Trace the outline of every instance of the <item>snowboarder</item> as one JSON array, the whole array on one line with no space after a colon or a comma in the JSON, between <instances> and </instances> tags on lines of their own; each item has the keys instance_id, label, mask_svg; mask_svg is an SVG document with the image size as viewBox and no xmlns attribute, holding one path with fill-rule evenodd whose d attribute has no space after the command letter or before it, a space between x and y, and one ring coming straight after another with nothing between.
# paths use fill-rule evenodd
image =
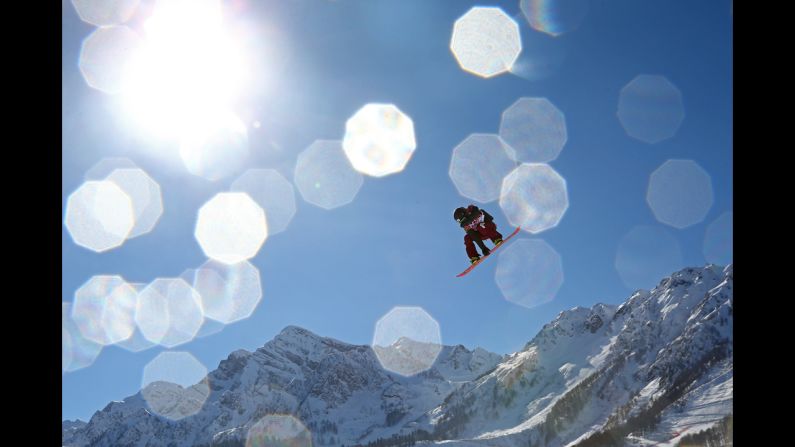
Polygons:
<instances>
[{"instance_id":1,"label":"snowboarder","mask_svg":"<svg viewBox=\"0 0 795 447\"><path fill-rule=\"evenodd\" d=\"M454 218L466 232L464 239L467 254L472 265L480 260L480 256L475 247L475 243L479 246L484 256L488 256L491 251L483 242L483 238L490 239L496 248L503 242L502 236L497 230L496 225L493 221L493 217L487 212L471 204L467 208L459 207L454 212Z\"/></svg>"}]
</instances>

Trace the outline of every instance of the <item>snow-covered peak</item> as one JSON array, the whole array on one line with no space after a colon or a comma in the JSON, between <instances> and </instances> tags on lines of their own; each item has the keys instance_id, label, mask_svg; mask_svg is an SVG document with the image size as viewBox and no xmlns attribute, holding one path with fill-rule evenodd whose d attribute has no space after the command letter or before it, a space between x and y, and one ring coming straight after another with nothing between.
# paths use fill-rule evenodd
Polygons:
<instances>
[{"instance_id":1,"label":"snow-covered peak","mask_svg":"<svg viewBox=\"0 0 795 447\"><path fill-rule=\"evenodd\" d=\"M289 347L295 347L305 349L314 349L323 344L324 338L319 336L308 330L297 326L287 326L281 331L270 341L262 348L270 346Z\"/></svg>"},{"instance_id":2,"label":"snow-covered peak","mask_svg":"<svg viewBox=\"0 0 795 447\"><path fill-rule=\"evenodd\" d=\"M288 325L280 331L280 333L276 335L275 339L285 338L290 339L305 338L309 338L320 339L321 337L306 329L298 326L292 325Z\"/></svg>"},{"instance_id":3,"label":"snow-covered peak","mask_svg":"<svg viewBox=\"0 0 795 447\"><path fill-rule=\"evenodd\" d=\"M578 306L568 310L560 312L553 321L545 325L533 339L525 346L525 350L534 346L543 351L556 350L565 350L572 343L582 336L589 336L599 331L604 331L605 326L612 320L616 312L616 306L598 303L590 308Z\"/></svg>"},{"instance_id":4,"label":"snow-covered peak","mask_svg":"<svg viewBox=\"0 0 795 447\"><path fill-rule=\"evenodd\" d=\"M244 349L238 349L229 354L228 358L231 359L243 359L247 358L252 354L251 352Z\"/></svg>"},{"instance_id":5,"label":"snow-covered peak","mask_svg":"<svg viewBox=\"0 0 795 447\"><path fill-rule=\"evenodd\" d=\"M434 366L442 375L445 379L455 381L467 381L472 380L485 373L493 369L504 357L481 348L476 348L473 350L469 350L462 345L445 346L441 352Z\"/></svg>"},{"instance_id":6,"label":"snow-covered peak","mask_svg":"<svg viewBox=\"0 0 795 447\"><path fill-rule=\"evenodd\" d=\"M327 355L330 351L345 351L357 348L357 345L348 344L332 338L320 336L306 329L296 326L291 325L286 327L270 341L257 351L266 350L289 351L299 355L313 354L313 361L318 355L322 356Z\"/></svg>"},{"instance_id":7,"label":"snow-covered peak","mask_svg":"<svg viewBox=\"0 0 795 447\"><path fill-rule=\"evenodd\" d=\"M441 346L437 343L419 341L413 339L409 337L402 336L397 339L390 347L395 349L402 350L420 349L427 346Z\"/></svg>"},{"instance_id":8,"label":"snow-covered peak","mask_svg":"<svg viewBox=\"0 0 795 447\"><path fill-rule=\"evenodd\" d=\"M62 430L65 437L67 433L76 431L86 426L87 422L77 419L73 421L71 420L64 420L62 423Z\"/></svg>"},{"instance_id":9,"label":"snow-covered peak","mask_svg":"<svg viewBox=\"0 0 795 447\"><path fill-rule=\"evenodd\" d=\"M77 419L73 421L71 420L64 420L62 423L62 428L65 429L79 428L84 426L88 423L87 422Z\"/></svg>"}]
</instances>

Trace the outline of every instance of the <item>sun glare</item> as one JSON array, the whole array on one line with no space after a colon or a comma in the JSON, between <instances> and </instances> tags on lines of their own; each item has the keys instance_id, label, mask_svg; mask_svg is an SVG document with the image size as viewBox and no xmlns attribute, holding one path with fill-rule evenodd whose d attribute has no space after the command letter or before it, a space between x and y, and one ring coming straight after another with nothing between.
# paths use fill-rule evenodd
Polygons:
<instances>
[{"instance_id":1,"label":"sun glare","mask_svg":"<svg viewBox=\"0 0 795 447\"><path fill-rule=\"evenodd\" d=\"M126 67L123 88L124 106L138 124L158 136L182 138L204 124L200 117L219 116L230 109L247 82L247 65L242 49L234 40L224 27L221 5L218 0L159 0L143 28L143 43Z\"/></svg>"}]
</instances>

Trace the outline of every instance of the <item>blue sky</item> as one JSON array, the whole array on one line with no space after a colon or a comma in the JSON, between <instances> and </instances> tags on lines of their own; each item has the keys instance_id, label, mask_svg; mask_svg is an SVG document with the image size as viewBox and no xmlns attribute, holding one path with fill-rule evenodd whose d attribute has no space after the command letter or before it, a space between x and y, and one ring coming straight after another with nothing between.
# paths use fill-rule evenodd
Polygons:
<instances>
[{"instance_id":1,"label":"blue sky","mask_svg":"<svg viewBox=\"0 0 795 447\"><path fill-rule=\"evenodd\" d=\"M254 91L240 106L247 118L262 122L260 129L249 128L252 154L247 167L274 168L291 180L297 154L317 139L342 139L346 120L367 102L393 103L413 119L418 148L403 172L381 178L368 177L352 204L328 211L303 201L296 190L297 211L287 230L269 238L252 262L260 271L264 296L254 315L217 333L174 348L190 352L211 370L234 349L256 350L289 324L304 327L318 334L357 344L371 343L375 322L396 305L421 306L439 322L443 342L507 353L518 350L562 310L601 302L620 303L632 293L614 268L618 246L624 235L637 225L658 226L672 235L682 247L683 267L704 265L703 243L707 225L732 208L732 64L732 19L730 2L646 1L592 1L581 27L555 38L532 30L519 12L519 1L375 0L234 1L245 10L246 22L272 31L268 45L277 45L287 57L267 66L271 86ZM547 97L565 115L569 140L552 166L566 179L570 205L559 225L536 236L521 232L516 238L542 238L561 255L565 280L554 301L529 309L504 300L494 279L494 258L463 279L455 277L468 263L452 211L473 201L460 196L447 173L453 148L472 133L498 133L501 113L521 97ZM207 260L193 235L197 210L216 193L228 190L235 176L214 183L192 175L172 159L152 155L168 150L133 132L116 111L113 98L86 86L77 67L81 41L94 30L63 2L63 202L84 180L84 173L104 157L129 157L161 185L165 211L153 232L126 242L122 247L100 254L76 246L63 228L62 301L71 301L77 288L95 274L117 274L134 283L175 276ZM531 80L508 74L485 80L461 70L448 47L454 21L475 5L500 7L519 22L526 53L549 58L551 65L547 74ZM92 366L63 375L63 419L87 419L111 400L120 400L138 391L144 366L164 349L154 348L135 354L113 346L105 348ZM681 230L658 223L644 198L650 174L669 158L694 160L710 175L715 199L704 221ZM639 74L663 75L681 91L686 116L674 137L652 145L627 136L616 115L620 90ZM511 226L495 201L481 205L493 214L500 230L507 235ZM275 141L284 149L274 154L266 142Z\"/></svg>"}]
</instances>

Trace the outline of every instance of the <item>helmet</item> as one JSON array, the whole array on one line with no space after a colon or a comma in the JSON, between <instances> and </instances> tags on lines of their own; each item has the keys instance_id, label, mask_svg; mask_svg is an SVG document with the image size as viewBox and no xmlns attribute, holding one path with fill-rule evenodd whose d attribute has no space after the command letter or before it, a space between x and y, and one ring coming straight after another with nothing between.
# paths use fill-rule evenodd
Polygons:
<instances>
[{"instance_id":1,"label":"helmet","mask_svg":"<svg viewBox=\"0 0 795 447\"><path fill-rule=\"evenodd\" d=\"M466 213L466 209L462 207L458 207L454 212L454 219L459 222L465 217Z\"/></svg>"}]
</instances>

